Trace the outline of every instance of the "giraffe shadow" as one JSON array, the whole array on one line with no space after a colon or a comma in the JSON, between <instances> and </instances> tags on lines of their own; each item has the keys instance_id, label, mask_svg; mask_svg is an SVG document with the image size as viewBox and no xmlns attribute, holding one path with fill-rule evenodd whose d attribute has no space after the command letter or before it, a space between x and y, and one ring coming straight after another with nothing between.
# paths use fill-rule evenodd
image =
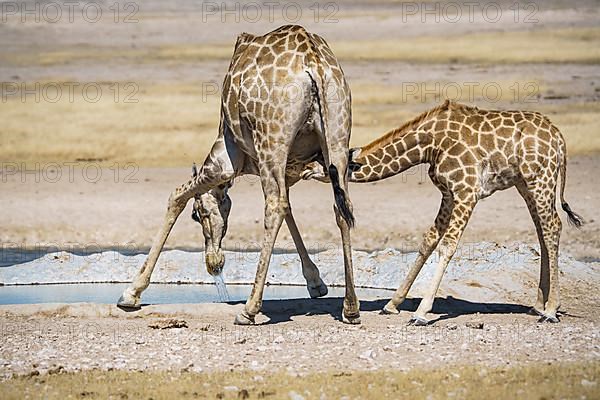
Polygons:
<instances>
[{"instance_id":1,"label":"giraffe shadow","mask_svg":"<svg viewBox=\"0 0 600 400\"><path fill-rule=\"evenodd\" d=\"M335 319L341 321L341 313L343 302L343 297L329 297L318 299L302 299L268 300L263 301L262 313L270 319L264 324L274 324L291 321L293 317L307 315L330 315ZM495 303L473 302L448 296L447 298L435 298L432 314L440 315L431 321L432 322L455 318L463 315L478 314L527 314L531 307L512 303ZM365 312L374 311L380 311L389 299L378 299L376 300L361 300L360 305L360 310ZM399 311L415 312L422 298L408 298L400 305Z\"/></svg>"}]
</instances>

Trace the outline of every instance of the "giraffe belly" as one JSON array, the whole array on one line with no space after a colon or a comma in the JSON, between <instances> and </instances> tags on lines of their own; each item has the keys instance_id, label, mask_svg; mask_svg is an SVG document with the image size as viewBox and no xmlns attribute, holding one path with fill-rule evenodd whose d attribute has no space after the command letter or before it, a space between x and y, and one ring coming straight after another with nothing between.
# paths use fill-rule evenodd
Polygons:
<instances>
[{"instance_id":1,"label":"giraffe belly","mask_svg":"<svg viewBox=\"0 0 600 400\"><path fill-rule=\"evenodd\" d=\"M310 120L303 129L300 129L296 136L288 157L287 163L286 174L291 177L298 178L305 169L307 164L319 158L323 158L322 152L317 132Z\"/></svg>"}]
</instances>

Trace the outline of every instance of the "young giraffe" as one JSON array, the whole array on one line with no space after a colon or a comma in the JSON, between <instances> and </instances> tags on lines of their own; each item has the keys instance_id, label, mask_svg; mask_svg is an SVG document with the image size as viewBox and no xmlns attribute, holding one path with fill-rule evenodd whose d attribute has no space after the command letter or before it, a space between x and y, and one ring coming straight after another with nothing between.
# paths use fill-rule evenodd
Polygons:
<instances>
[{"instance_id":1,"label":"young giraffe","mask_svg":"<svg viewBox=\"0 0 600 400\"><path fill-rule=\"evenodd\" d=\"M435 222L425 234L416 260L402 284L384 308L385 313L398 313L397 307L404 301L410 288L427 259L439 244L440 259L432 281L411 322L417 325L427 325L426 314L430 311L445 270L456 250L459 240L478 201L498 191L515 186L527 205L536 228L542 254L540 279L537 300L532 309L545 321L558 322L556 315L559 305L559 284L558 253L561 224L555 205L557 180L561 178L560 197L562 208L568 215L569 221L579 228L584 221L572 211L564 199L566 176L566 148L564 139L556 126L545 116L536 112L486 110L447 101L361 148L351 149L350 182L372 182L398 174L413 166L424 163L430 164L429 177L442 194L442 202ZM328 180L326 174L320 164L313 162L302 175L305 179Z\"/></svg>"},{"instance_id":2,"label":"young giraffe","mask_svg":"<svg viewBox=\"0 0 600 400\"><path fill-rule=\"evenodd\" d=\"M149 284L151 275L164 244L176 220L192 197L200 198L207 193L217 202L223 199L223 190L230 185L235 177L245 174L255 174L260 176L265 199L264 224L264 237L254 285L243 312L236 317L235 324L254 324L255 315L260 311L268 266L277 234L284 219L295 237L304 248L291 213L288 197L288 188L300 180L300 174L308 163L316 159L324 159L330 173L334 194L334 208L343 243L346 287L342 316L344 323L360 323L359 304L354 287L351 254L350 229L353 224L352 205L347 194L347 178L348 148L351 126L351 104L350 91L341 68L326 42L319 36L308 32L300 26L287 25L261 36L243 34L238 37L230 65L223 84L219 133L215 143L201 168L190 181L176 189L170 196L165 220L154 241L148 256L131 286L126 289L118 302L120 307L135 308L140 307L140 296ZM319 296L327 292L313 263L309 283ZM209 273L220 273L219 259L209 262ZM328 101L326 88L338 97L334 101Z\"/></svg>"}]
</instances>

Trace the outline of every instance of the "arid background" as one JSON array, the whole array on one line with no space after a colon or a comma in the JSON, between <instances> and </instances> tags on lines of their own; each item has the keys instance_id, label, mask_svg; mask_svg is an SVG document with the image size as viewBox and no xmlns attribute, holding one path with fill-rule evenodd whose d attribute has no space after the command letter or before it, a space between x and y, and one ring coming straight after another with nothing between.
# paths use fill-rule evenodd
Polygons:
<instances>
[{"instance_id":1,"label":"arid background","mask_svg":"<svg viewBox=\"0 0 600 400\"><path fill-rule=\"evenodd\" d=\"M352 145L361 145L448 98L485 108L525 109L543 112L560 128L567 141L569 160L566 199L588 222L580 231L565 225L560 248L596 272L600 266L600 227L597 214L600 204L600 5L597 1L477 2L470 6L461 2L406 3L393 1L295 2L293 7L227 2L152 1L122 3L98 2L102 15L82 1L73 11L72 20L64 3L3 2L0 24L0 220L3 249L60 248L147 249L161 221L169 192L189 177L192 162L201 163L215 138L219 119L219 89L238 33L262 34L283 24L297 23L325 37L340 60L354 95ZM386 328L407 323L409 312L402 318L377 316L375 306L363 312L366 334L343 326L328 312L336 306L321 305L327 311L280 322L287 330L332 327L341 339L313 343L285 342L274 347L259 341L212 343L210 367L200 367L202 357L195 356L197 371L179 362L162 377L166 382L200 372L198 386L179 390L180 396L245 397L239 382L251 381L250 397L339 396L366 397L393 389L394 395L479 397L483 382L508 397L600 397L597 286L589 282L567 282L562 306L567 312L559 328L536 327L535 336L542 344L485 337L479 348L407 338L386 345ZM370 251L389 247L412 252L437 211L440 196L428 180L425 165L386 181L350 187L358 223L352 237L354 248ZM0 391L17 399L24 389L34 398L41 393L32 388L44 387L49 396L68 392L79 397L129 394L157 398L170 396L166 387L135 393L152 375L117 375L106 370L137 370L110 360L112 367L77 375L45 374L56 366L36 363L69 344L68 336L23 348L5 334L1 340L3 369L32 371L33 375L0 383ZM480 241L537 243L535 232L523 200L511 189L480 203L463 239L463 247ZM291 203L300 230L311 253L338 244L340 237L333 217L330 187L312 182L301 182L291 190ZM262 234L262 194L256 177L239 178L230 192L234 205L224 247L236 251L257 250ZM147 337L145 345L129 342L94 343L132 358L140 352L152 360L164 339L147 329L147 319L178 314L162 311L132 320ZM517 324L535 324L530 315L473 314L439 322L442 329L453 330L473 321L510 330ZM203 249L203 235L187 210L167 243L168 248ZM192 331L201 333L207 324L229 326L234 312L229 308L221 314L186 313ZM109 317L58 313L57 323L99 324L109 331L125 317L117 313ZM2 327L24 323L45 324L53 314L8 311L2 319ZM285 353L313 357L300 365L308 393L285 373L298 360L278 357ZM353 363L352 348L367 339L381 348ZM97 376L105 381L134 382L120 391L108 384L86 389ZM278 251L292 251L291 237L284 226L277 243ZM502 346L515 348L501 363L494 357ZM182 348L193 348L192 338L169 338ZM256 378L254 356L267 370ZM74 359L86 352L86 340L79 342ZM393 364L392 358L414 362L414 366ZM478 371L478 365L494 368L489 376ZM227 354L237 353L245 362L227 359ZM63 14L57 18L51 4L58 4ZM32 365L13 368L23 358ZM448 388L434 389L441 378ZM406 377L388 375L403 369ZM534 287L522 300L535 297ZM489 274L511 274L509 268ZM35 330L24 336L35 342ZM332 391L313 389L328 384ZM162 371L160 363L149 370ZM24 8L38 10L24 15ZM414 348L407 358L405 347Z\"/></svg>"}]
</instances>

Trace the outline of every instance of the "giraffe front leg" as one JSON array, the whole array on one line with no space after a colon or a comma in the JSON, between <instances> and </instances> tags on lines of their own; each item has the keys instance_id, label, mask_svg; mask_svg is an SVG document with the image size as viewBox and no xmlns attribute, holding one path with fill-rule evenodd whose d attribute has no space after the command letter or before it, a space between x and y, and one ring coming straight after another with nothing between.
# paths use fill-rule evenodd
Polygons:
<instances>
[{"instance_id":1,"label":"giraffe front leg","mask_svg":"<svg viewBox=\"0 0 600 400\"><path fill-rule=\"evenodd\" d=\"M149 285L152 273L164 245L173 226L189 200L195 195L204 193L215 187L231 180L239 169L239 165L242 165L243 159L233 145L227 147L223 137L219 137L213 146L199 173L186 183L175 190L169 197L167 211L162 225L154 240L150 251L140 270L129 287L125 289L117 304L120 308L139 308L141 294Z\"/></svg>"},{"instance_id":2,"label":"giraffe front leg","mask_svg":"<svg viewBox=\"0 0 600 400\"><path fill-rule=\"evenodd\" d=\"M188 201L192 196L192 192L184 186L172 193L169 199L167 210L163 224L156 236L150 251L140 270L134 279L131 286L125 289L117 303L119 307L127 309L135 309L140 308L141 294L149 285L151 276L161 251L171 230L177 219L185 207ZM192 180L188 185L193 185Z\"/></svg>"},{"instance_id":3,"label":"giraffe front leg","mask_svg":"<svg viewBox=\"0 0 600 400\"><path fill-rule=\"evenodd\" d=\"M327 287L320 277L319 271L317 267L310 258L299 232L290 207L285 217L285 220L301 260L303 275L307 283L307 288L311 298L317 298L327 295L328 291Z\"/></svg>"}]
</instances>

